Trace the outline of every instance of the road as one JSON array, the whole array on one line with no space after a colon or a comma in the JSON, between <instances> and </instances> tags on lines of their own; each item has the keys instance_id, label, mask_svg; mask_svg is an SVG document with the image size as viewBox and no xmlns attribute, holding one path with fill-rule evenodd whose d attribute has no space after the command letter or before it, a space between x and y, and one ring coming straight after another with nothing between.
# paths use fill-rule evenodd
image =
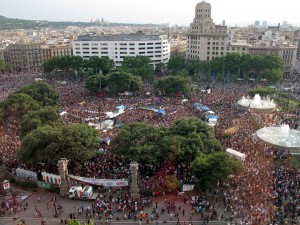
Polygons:
<instances>
[{"instance_id":1,"label":"road","mask_svg":"<svg viewBox=\"0 0 300 225\"><path fill-rule=\"evenodd\" d=\"M63 211L58 217L54 217L54 211L51 207L51 200L54 195L43 190L38 190L38 193L30 192L26 192L25 195L28 196L25 200L18 199L18 202L21 202L23 208L27 201L28 207L27 211L22 210L17 213L17 219L13 221L13 215L7 213L0 218L0 225L15 225L23 219L24 219L27 225L37 225L41 224L42 218L46 218L47 225L56 225L61 224L61 219L69 218L70 213L74 213L74 206L77 210L80 206L87 206L92 204L92 202L68 199L57 196L57 204L63 205ZM180 224L183 225L185 221L187 225L191 214L191 207L189 203L184 204L179 197L175 196L164 196L169 201L175 203L176 207L182 206L181 209L185 209L185 216L180 215ZM170 222L170 214L160 214L160 218L149 223L150 224L167 224L177 224L177 219L175 218ZM131 225L139 224L139 221L135 222L134 220L122 220L123 214L119 213L120 220L113 219L109 224L115 225L128 224L133 224ZM195 213L191 218L193 225L198 225L203 224L200 214ZM154 201L158 201L158 206L159 210L163 205L165 207L164 198L155 198ZM227 225L226 221L210 221L209 224L222 225ZM106 224L104 220L95 220L94 223L95 225ZM151 216L152 207L147 207L149 208L145 208L144 212ZM41 210L42 217L37 217L35 212L35 208ZM85 215L77 216L77 217L82 223L82 225L85 220ZM41 196L41 200L39 203L37 200L38 196ZM142 220L142 224L146 224L146 222Z\"/></svg>"}]
</instances>

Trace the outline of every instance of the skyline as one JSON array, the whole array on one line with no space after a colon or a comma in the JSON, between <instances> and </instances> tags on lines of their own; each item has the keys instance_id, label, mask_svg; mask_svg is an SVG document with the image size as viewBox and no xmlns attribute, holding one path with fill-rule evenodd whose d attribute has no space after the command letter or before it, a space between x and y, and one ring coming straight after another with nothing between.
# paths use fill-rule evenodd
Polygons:
<instances>
[{"instance_id":1,"label":"skyline","mask_svg":"<svg viewBox=\"0 0 300 225\"><path fill-rule=\"evenodd\" d=\"M109 22L145 24L161 24L168 23L171 25L189 26L193 19L196 5L201 0L194 0L187 2L176 0L165 0L161 1L157 0L148 1L138 0L109 0L88 0L84 1L80 0L19 0L13 0L7 1L1 0L0 15L10 18L26 19L31 20L66 21L77 21L88 22L92 19L103 19ZM245 26L253 24L255 20L264 21L268 21L268 25L276 25L285 20L294 26L300 26L300 22L297 12L300 6L299 2L292 0L286 0L282 2L271 3L258 0L252 0L250 4L241 4L241 1L235 0L227 0L226 2L219 0L205 0L211 4L212 10L212 19L217 24L221 24L224 19L227 26Z\"/></svg>"}]
</instances>

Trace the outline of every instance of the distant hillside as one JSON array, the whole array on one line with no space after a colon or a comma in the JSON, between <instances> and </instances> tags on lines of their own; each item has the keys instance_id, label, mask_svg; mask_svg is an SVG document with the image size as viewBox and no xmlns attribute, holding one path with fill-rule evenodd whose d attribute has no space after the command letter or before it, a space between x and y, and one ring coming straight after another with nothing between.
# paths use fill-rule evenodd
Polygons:
<instances>
[{"instance_id":1,"label":"distant hillside","mask_svg":"<svg viewBox=\"0 0 300 225\"><path fill-rule=\"evenodd\" d=\"M59 29L60 28L64 28L70 26L86 27L96 25L100 25L96 23L84 22L55 22L47 21L31 20L15 19L7 18L3 16L0 16L0 30L4 30L23 29L28 29L51 28ZM112 23L107 26L116 26L120 25L135 26L141 26L139 25L148 26L157 26L159 25L151 24L128 24L116 23Z\"/></svg>"}]
</instances>

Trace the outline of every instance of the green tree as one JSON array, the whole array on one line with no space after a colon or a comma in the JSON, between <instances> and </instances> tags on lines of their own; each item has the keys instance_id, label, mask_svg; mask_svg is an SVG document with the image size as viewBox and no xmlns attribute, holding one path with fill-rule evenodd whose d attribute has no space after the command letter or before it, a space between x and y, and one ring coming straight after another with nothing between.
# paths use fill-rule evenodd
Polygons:
<instances>
[{"instance_id":1,"label":"green tree","mask_svg":"<svg viewBox=\"0 0 300 225\"><path fill-rule=\"evenodd\" d=\"M179 71L183 70L185 67L185 63L184 58L183 58L179 56L173 56L175 57L171 57L168 62L167 65L168 70L174 75Z\"/></svg>"},{"instance_id":2,"label":"green tree","mask_svg":"<svg viewBox=\"0 0 300 225\"><path fill-rule=\"evenodd\" d=\"M107 75L106 83L109 89L112 93L116 94L121 92L130 91L134 92L140 90L142 87L142 83L139 79L134 77L131 73L123 72L124 71L121 71L117 72L113 72Z\"/></svg>"},{"instance_id":3,"label":"green tree","mask_svg":"<svg viewBox=\"0 0 300 225\"><path fill-rule=\"evenodd\" d=\"M161 90L167 95L173 95L178 92L184 93L189 93L190 90L191 80L190 78L179 76L165 76L167 77L163 77L157 80L156 85L157 88Z\"/></svg>"},{"instance_id":4,"label":"green tree","mask_svg":"<svg viewBox=\"0 0 300 225\"><path fill-rule=\"evenodd\" d=\"M100 72L102 60L101 59L99 56L91 56L88 61L87 66L88 64L88 67L93 69L93 73L96 74L98 74Z\"/></svg>"},{"instance_id":5,"label":"green tree","mask_svg":"<svg viewBox=\"0 0 300 225\"><path fill-rule=\"evenodd\" d=\"M43 71L46 73L50 73L58 69L60 69L59 65L60 57L56 56L53 57L45 61L42 66L43 67Z\"/></svg>"},{"instance_id":6,"label":"green tree","mask_svg":"<svg viewBox=\"0 0 300 225\"><path fill-rule=\"evenodd\" d=\"M268 70L276 69L283 70L284 68L284 63L282 58L277 55L272 54L268 54L270 55L265 56L263 61L265 69L270 69Z\"/></svg>"},{"instance_id":7,"label":"green tree","mask_svg":"<svg viewBox=\"0 0 300 225\"><path fill-rule=\"evenodd\" d=\"M0 72L12 72L12 68L11 64L5 63L4 59L1 59L0 57Z\"/></svg>"},{"instance_id":8,"label":"green tree","mask_svg":"<svg viewBox=\"0 0 300 225\"><path fill-rule=\"evenodd\" d=\"M215 137L214 133L211 127L204 122L196 118L184 118L186 119L177 120L174 124L169 130L169 134L170 138L165 141L166 146L176 146L176 161L186 161L191 162L202 153L206 154L221 151L222 147Z\"/></svg>"},{"instance_id":9,"label":"green tree","mask_svg":"<svg viewBox=\"0 0 300 225\"><path fill-rule=\"evenodd\" d=\"M49 125L53 127L59 126L64 124L63 120L57 111L57 109L53 107L46 107L35 111L32 111L28 113L22 118L20 131L21 137L23 137L35 129L42 126Z\"/></svg>"},{"instance_id":10,"label":"green tree","mask_svg":"<svg viewBox=\"0 0 300 225\"><path fill-rule=\"evenodd\" d=\"M271 82L275 83L278 82L283 79L283 73L282 69L276 68L272 68L274 69L266 69L261 73L260 78L262 79L266 79Z\"/></svg>"},{"instance_id":11,"label":"green tree","mask_svg":"<svg viewBox=\"0 0 300 225\"><path fill-rule=\"evenodd\" d=\"M151 125L146 124L142 123L134 123L127 125L123 126L120 133L114 138L113 138L111 143L113 151L120 154L123 154L128 161L133 160L143 164L158 165L158 163L165 159L167 155L159 146L161 138L164 136L165 128L157 129Z\"/></svg>"},{"instance_id":12,"label":"green tree","mask_svg":"<svg viewBox=\"0 0 300 225\"><path fill-rule=\"evenodd\" d=\"M38 102L28 95L23 93L18 93L20 94L13 94L9 96L8 97L5 101L1 102L0 103L1 115L1 119L5 119L10 116L12 116L15 118L21 119L28 112L40 109L41 107Z\"/></svg>"},{"instance_id":13,"label":"green tree","mask_svg":"<svg viewBox=\"0 0 300 225\"><path fill-rule=\"evenodd\" d=\"M21 88L21 89L16 92L17 93L23 93L28 95L35 100L42 106L58 106L59 102L59 96L46 82L42 81L35 81L31 83L31 84Z\"/></svg>"},{"instance_id":14,"label":"green tree","mask_svg":"<svg viewBox=\"0 0 300 225\"><path fill-rule=\"evenodd\" d=\"M0 57L0 71L4 71L5 63L4 59L1 59Z\"/></svg>"},{"instance_id":15,"label":"green tree","mask_svg":"<svg viewBox=\"0 0 300 225\"><path fill-rule=\"evenodd\" d=\"M91 75L93 76L89 76L85 81L85 87L88 91L92 93L96 93L102 90L103 90L106 85L106 82L107 78L103 75Z\"/></svg>"},{"instance_id":16,"label":"green tree","mask_svg":"<svg viewBox=\"0 0 300 225\"><path fill-rule=\"evenodd\" d=\"M74 162L82 162L91 158L96 154L96 150L99 145L99 138L97 130L94 129L85 124L73 124L71 125L66 125L57 127L53 127L47 126L39 127L28 134L22 139L22 146L18 154L18 159L22 162L29 165L33 165L39 162L46 162L52 165L56 165L57 161L61 158L66 158Z\"/></svg>"},{"instance_id":17,"label":"green tree","mask_svg":"<svg viewBox=\"0 0 300 225\"><path fill-rule=\"evenodd\" d=\"M136 76L140 76L142 79L143 80L152 80L154 76L154 71L153 67L150 63L150 58L146 56L142 56L141 55L133 57L128 56L124 57L122 64L122 66L118 69L121 71L127 72L132 74Z\"/></svg>"},{"instance_id":18,"label":"green tree","mask_svg":"<svg viewBox=\"0 0 300 225\"><path fill-rule=\"evenodd\" d=\"M84 61L82 57L80 56L73 56L71 60L71 68L77 71L81 70L84 66Z\"/></svg>"},{"instance_id":19,"label":"green tree","mask_svg":"<svg viewBox=\"0 0 300 225\"><path fill-rule=\"evenodd\" d=\"M205 155L201 155L194 160L191 164L192 173L194 174L197 179L196 189L201 190L205 190L212 187L217 181L223 182L227 180L229 175L233 175L237 173L242 167L241 162L233 159L230 155L225 152L217 152L211 154Z\"/></svg>"}]
</instances>

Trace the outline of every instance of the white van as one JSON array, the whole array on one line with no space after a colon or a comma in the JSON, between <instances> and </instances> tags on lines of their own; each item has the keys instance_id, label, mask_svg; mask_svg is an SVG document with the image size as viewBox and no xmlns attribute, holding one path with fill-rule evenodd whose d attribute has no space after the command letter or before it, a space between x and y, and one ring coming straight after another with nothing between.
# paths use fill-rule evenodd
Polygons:
<instances>
[{"instance_id":1,"label":"white van","mask_svg":"<svg viewBox=\"0 0 300 225\"><path fill-rule=\"evenodd\" d=\"M91 198L93 194L93 190L92 186L85 186L83 190L82 191L82 198L85 199L91 199Z\"/></svg>"}]
</instances>

